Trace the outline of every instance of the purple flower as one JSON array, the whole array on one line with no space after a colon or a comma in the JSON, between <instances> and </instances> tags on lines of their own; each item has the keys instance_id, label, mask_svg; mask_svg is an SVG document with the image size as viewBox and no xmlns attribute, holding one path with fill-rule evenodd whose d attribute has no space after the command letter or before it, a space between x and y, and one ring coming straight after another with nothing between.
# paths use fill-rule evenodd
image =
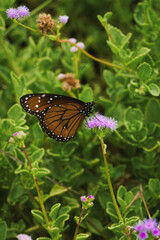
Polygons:
<instances>
[{"instance_id":1,"label":"purple flower","mask_svg":"<svg viewBox=\"0 0 160 240\"><path fill-rule=\"evenodd\" d=\"M138 225L134 227L135 230L140 232L141 231L143 230L143 224L139 225Z\"/></svg>"},{"instance_id":2,"label":"purple flower","mask_svg":"<svg viewBox=\"0 0 160 240\"><path fill-rule=\"evenodd\" d=\"M78 40L74 38L70 38L69 41L73 43L76 43L77 41Z\"/></svg>"},{"instance_id":3,"label":"purple flower","mask_svg":"<svg viewBox=\"0 0 160 240\"><path fill-rule=\"evenodd\" d=\"M15 19L13 18L19 19L19 17L18 10L15 8L11 8L7 9L7 13L6 11L8 18Z\"/></svg>"},{"instance_id":4,"label":"purple flower","mask_svg":"<svg viewBox=\"0 0 160 240\"><path fill-rule=\"evenodd\" d=\"M78 41L77 46L83 49L85 46L83 42L79 42Z\"/></svg>"},{"instance_id":5,"label":"purple flower","mask_svg":"<svg viewBox=\"0 0 160 240\"><path fill-rule=\"evenodd\" d=\"M86 196L81 196L81 201L83 202L87 201Z\"/></svg>"},{"instance_id":6,"label":"purple flower","mask_svg":"<svg viewBox=\"0 0 160 240\"><path fill-rule=\"evenodd\" d=\"M63 15L65 16L60 16L59 19L61 23L66 24L68 22L69 16Z\"/></svg>"},{"instance_id":7,"label":"purple flower","mask_svg":"<svg viewBox=\"0 0 160 240\"><path fill-rule=\"evenodd\" d=\"M92 200L94 200L96 198L92 195L88 195L87 199L88 198Z\"/></svg>"},{"instance_id":8,"label":"purple flower","mask_svg":"<svg viewBox=\"0 0 160 240\"><path fill-rule=\"evenodd\" d=\"M19 133L20 132L17 132L13 134L13 137L17 136Z\"/></svg>"},{"instance_id":9,"label":"purple flower","mask_svg":"<svg viewBox=\"0 0 160 240\"><path fill-rule=\"evenodd\" d=\"M88 195L90 196L85 197L87 196L81 196L82 207L85 209L87 209L93 207L94 203L93 205L93 200L95 199L93 195Z\"/></svg>"},{"instance_id":10,"label":"purple flower","mask_svg":"<svg viewBox=\"0 0 160 240\"><path fill-rule=\"evenodd\" d=\"M13 137L22 138L26 136L26 134L22 131L20 131L15 133L14 132Z\"/></svg>"},{"instance_id":11,"label":"purple flower","mask_svg":"<svg viewBox=\"0 0 160 240\"><path fill-rule=\"evenodd\" d=\"M60 74L59 73L57 77L59 81L60 80L61 80L65 78L65 74L61 73Z\"/></svg>"},{"instance_id":12,"label":"purple flower","mask_svg":"<svg viewBox=\"0 0 160 240\"><path fill-rule=\"evenodd\" d=\"M142 222L144 223L144 227L147 231L151 231L156 228L157 224L158 226L156 219L152 219L154 220L150 219L146 220L148 219L146 219Z\"/></svg>"},{"instance_id":13,"label":"purple flower","mask_svg":"<svg viewBox=\"0 0 160 240\"><path fill-rule=\"evenodd\" d=\"M29 15L30 14L29 9L25 6L19 6L18 9L14 8L11 8L7 9L7 16L12 19L14 18L20 20L20 19L25 17Z\"/></svg>"},{"instance_id":14,"label":"purple flower","mask_svg":"<svg viewBox=\"0 0 160 240\"><path fill-rule=\"evenodd\" d=\"M18 12L19 16L23 18L29 15L30 14L29 9L25 6L19 6L17 10L18 10Z\"/></svg>"},{"instance_id":15,"label":"purple flower","mask_svg":"<svg viewBox=\"0 0 160 240\"><path fill-rule=\"evenodd\" d=\"M106 117L98 113L94 116L89 118L87 118L86 123L87 123L87 127L91 129L91 128L95 128L98 127L99 129L104 128L108 128L112 131L116 129L117 127L117 121L113 118Z\"/></svg>"},{"instance_id":16,"label":"purple flower","mask_svg":"<svg viewBox=\"0 0 160 240\"><path fill-rule=\"evenodd\" d=\"M146 232L144 231L142 232L140 232L139 237L141 239L146 239L148 236Z\"/></svg>"},{"instance_id":17,"label":"purple flower","mask_svg":"<svg viewBox=\"0 0 160 240\"><path fill-rule=\"evenodd\" d=\"M157 219L143 219L145 220L141 221L134 226L134 229L139 232L139 238L142 239L146 239L148 237L147 234L148 231L148 234L152 234L154 236L160 236L160 232L158 228L158 224L156 220Z\"/></svg>"},{"instance_id":18,"label":"purple flower","mask_svg":"<svg viewBox=\"0 0 160 240\"><path fill-rule=\"evenodd\" d=\"M16 139L17 140L24 140L26 136L26 133L22 132L24 131L20 131L15 133L12 135L14 136L9 139L9 143L14 143Z\"/></svg>"},{"instance_id":19,"label":"purple flower","mask_svg":"<svg viewBox=\"0 0 160 240\"><path fill-rule=\"evenodd\" d=\"M70 49L71 52L77 52L78 50L78 48L74 46L73 45Z\"/></svg>"},{"instance_id":20,"label":"purple flower","mask_svg":"<svg viewBox=\"0 0 160 240\"><path fill-rule=\"evenodd\" d=\"M82 49L85 47L84 43L82 42L78 42L76 45ZM78 51L78 48L74 46L73 46L70 48L71 52L75 52ZM77 41L76 38L75 40L73 40L70 42L77 43L75 42L74 41L76 40ZM73 37L72 39L74 39Z\"/></svg>"},{"instance_id":21,"label":"purple flower","mask_svg":"<svg viewBox=\"0 0 160 240\"><path fill-rule=\"evenodd\" d=\"M17 237L18 240L32 240L32 239L29 235L23 234L19 234Z\"/></svg>"},{"instance_id":22,"label":"purple flower","mask_svg":"<svg viewBox=\"0 0 160 240\"><path fill-rule=\"evenodd\" d=\"M160 236L160 232L157 228L153 230L152 233L153 236Z\"/></svg>"}]
</instances>

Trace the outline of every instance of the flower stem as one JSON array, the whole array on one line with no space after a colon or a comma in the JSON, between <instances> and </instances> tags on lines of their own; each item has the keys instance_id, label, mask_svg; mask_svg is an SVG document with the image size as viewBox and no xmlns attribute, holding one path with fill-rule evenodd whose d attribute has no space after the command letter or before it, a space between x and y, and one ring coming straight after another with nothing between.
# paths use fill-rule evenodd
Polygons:
<instances>
[{"instance_id":1,"label":"flower stem","mask_svg":"<svg viewBox=\"0 0 160 240\"><path fill-rule=\"evenodd\" d=\"M120 69L123 70L134 73L136 73L135 71L127 67L123 67L123 66L116 65L108 61L101 59L98 58L92 55L83 49L77 46L77 44L73 43L70 41L66 39L60 39L58 38L53 40L61 43L69 43L74 46L76 47L88 57L94 60L95 61L96 61L111 67L114 68ZM39 33L39 31L30 27L27 26L23 24L15 19L13 19L14 22L32 31ZM47 37L49 37L49 35L44 33L40 33L43 35ZM53 35L55 36L55 32ZM51 32L53 33L52 30Z\"/></svg>"},{"instance_id":2,"label":"flower stem","mask_svg":"<svg viewBox=\"0 0 160 240\"><path fill-rule=\"evenodd\" d=\"M34 179L38 195L41 208L42 211L44 215L45 220L47 225L49 225L49 221L44 205L43 200L39 186L38 181L36 176L34 176ZM22 149L25 155L28 162L29 166L31 170L33 169L29 158L27 153L26 150L25 146L22 146Z\"/></svg>"},{"instance_id":3,"label":"flower stem","mask_svg":"<svg viewBox=\"0 0 160 240\"><path fill-rule=\"evenodd\" d=\"M85 210L85 208L82 208L81 215L80 213L79 219L75 232L73 240L77 240L76 239L78 232L79 227L81 220L82 217Z\"/></svg>"},{"instance_id":4,"label":"flower stem","mask_svg":"<svg viewBox=\"0 0 160 240\"><path fill-rule=\"evenodd\" d=\"M123 219L118 206L113 190L113 189L110 177L108 165L107 161L106 146L104 143L103 138L101 138L100 141L101 141L101 145L103 154L104 160L106 171L107 178L110 191L113 203L115 207L117 214L119 218L122 222L123 224Z\"/></svg>"},{"instance_id":5,"label":"flower stem","mask_svg":"<svg viewBox=\"0 0 160 240\"><path fill-rule=\"evenodd\" d=\"M124 222L118 206L113 190L113 189L110 177L108 165L107 161L106 146L104 143L103 138L101 138L100 141L101 141L101 145L103 154L104 160L106 171L108 183L112 199L114 205L118 216L120 221L124 224ZM123 230L126 235L127 239L130 240L131 240L130 232L129 231L125 225Z\"/></svg>"},{"instance_id":6,"label":"flower stem","mask_svg":"<svg viewBox=\"0 0 160 240\"><path fill-rule=\"evenodd\" d=\"M70 41L66 39L56 39L57 42L64 43L69 43L74 46L76 47L87 56L95 61L99 62L108 66L119 69L126 70L130 72L134 72L135 73L132 69L117 65L114 64L108 61L100 59L92 55L83 49L77 46L77 44L73 43Z\"/></svg>"}]
</instances>

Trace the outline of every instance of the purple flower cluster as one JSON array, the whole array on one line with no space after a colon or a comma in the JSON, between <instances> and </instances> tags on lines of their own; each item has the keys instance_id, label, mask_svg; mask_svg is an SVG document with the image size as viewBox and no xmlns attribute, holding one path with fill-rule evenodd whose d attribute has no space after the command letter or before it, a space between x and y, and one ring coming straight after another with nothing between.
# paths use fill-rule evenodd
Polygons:
<instances>
[{"instance_id":1,"label":"purple flower cluster","mask_svg":"<svg viewBox=\"0 0 160 240\"><path fill-rule=\"evenodd\" d=\"M88 195L87 197L85 196L81 196L81 201L84 202L88 200L94 200L96 198L92 195Z\"/></svg>"},{"instance_id":2,"label":"purple flower cluster","mask_svg":"<svg viewBox=\"0 0 160 240\"><path fill-rule=\"evenodd\" d=\"M17 8L11 8L7 9L7 14L8 18L20 20L22 18L24 18L30 14L29 9L25 6L20 6L16 9Z\"/></svg>"},{"instance_id":3,"label":"purple flower cluster","mask_svg":"<svg viewBox=\"0 0 160 240\"><path fill-rule=\"evenodd\" d=\"M84 49L85 46L83 42L78 42L77 44L77 39L74 38L70 38L69 41L77 45L79 48ZM77 52L78 50L78 48L74 46L73 46L70 48L71 52Z\"/></svg>"},{"instance_id":4,"label":"purple flower cluster","mask_svg":"<svg viewBox=\"0 0 160 240\"><path fill-rule=\"evenodd\" d=\"M93 206L94 205L93 202L95 198L93 195L88 195L87 197L85 196L81 196L81 200L83 208L87 209Z\"/></svg>"},{"instance_id":5,"label":"purple flower cluster","mask_svg":"<svg viewBox=\"0 0 160 240\"><path fill-rule=\"evenodd\" d=\"M22 131L18 131L20 132L16 132L12 135L14 136L9 139L9 143L14 143L15 141L15 139L24 140L26 136L26 135L27 134Z\"/></svg>"},{"instance_id":6,"label":"purple flower cluster","mask_svg":"<svg viewBox=\"0 0 160 240\"><path fill-rule=\"evenodd\" d=\"M87 127L91 129L91 128L95 128L98 127L100 129L104 128L108 128L112 131L116 129L117 127L117 122L114 118L108 117L106 117L98 113L95 116L91 117L86 120L87 126Z\"/></svg>"},{"instance_id":7,"label":"purple flower cluster","mask_svg":"<svg viewBox=\"0 0 160 240\"><path fill-rule=\"evenodd\" d=\"M144 220L138 223L134 226L134 228L138 233L139 231L139 239L142 240L147 239L148 237L148 235L156 236L160 236L160 230L158 228L158 224L156 220L157 219L144 219Z\"/></svg>"}]
</instances>

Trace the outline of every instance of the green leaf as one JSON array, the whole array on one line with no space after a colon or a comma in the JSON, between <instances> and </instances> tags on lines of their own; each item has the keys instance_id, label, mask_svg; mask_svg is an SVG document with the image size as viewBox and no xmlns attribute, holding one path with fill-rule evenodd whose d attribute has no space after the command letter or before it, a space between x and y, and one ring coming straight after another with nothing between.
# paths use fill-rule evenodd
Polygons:
<instances>
[{"instance_id":1,"label":"green leaf","mask_svg":"<svg viewBox=\"0 0 160 240\"><path fill-rule=\"evenodd\" d=\"M19 101L20 93L21 89L21 85L20 78L18 78L16 74L12 72L11 73L11 78L13 83L14 89L15 95L16 93L16 99L18 103Z\"/></svg>"},{"instance_id":2,"label":"green leaf","mask_svg":"<svg viewBox=\"0 0 160 240\"><path fill-rule=\"evenodd\" d=\"M138 67L137 71L137 75L140 80L141 81L145 81L149 79L151 75L152 69L150 65L150 64L143 62L145 63L140 64Z\"/></svg>"},{"instance_id":3,"label":"green leaf","mask_svg":"<svg viewBox=\"0 0 160 240\"><path fill-rule=\"evenodd\" d=\"M150 49L145 47L143 47L133 55L130 61L128 61L127 65L128 67L132 67L133 68L137 66L137 64L139 64L142 60L150 51Z\"/></svg>"},{"instance_id":4,"label":"green leaf","mask_svg":"<svg viewBox=\"0 0 160 240\"><path fill-rule=\"evenodd\" d=\"M69 206L66 206L62 207L59 211L59 215L62 215L67 213L70 212L71 208Z\"/></svg>"},{"instance_id":5,"label":"green leaf","mask_svg":"<svg viewBox=\"0 0 160 240\"><path fill-rule=\"evenodd\" d=\"M107 228L111 230L122 231L123 227L124 229L124 224L120 222L121 223L115 223L113 224L109 227Z\"/></svg>"},{"instance_id":6,"label":"green leaf","mask_svg":"<svg viewBox=\"0 0 160 240\"><path fill-rule=\"evenodd\" d=\"M36 238L36 240L53 240L51 238L45 237L40 237Z\"/></svg>"},{"instance_id":7,"label":"green leaf","mask_svg":"<svg viewBox=\"0 0 160 240\"><path fill-rule=\"evenodd\" d=\"M148 22L152 25L156 24L156 22L157 24L159 20L157 16L155 11L153 9L149 8L148 7L147 12Z\"/></svg>"},{"instance_id":8,"label":"green leaf","mask_svg":"<svg viewBox=\"0 0 160 240\"><path fill-rule=\"evenodd\" d=\"M23 195L26 195L26 193L23 187L19 182L20 181L17 180L13 181L12 185L11 185L8 197L8 201L13 204L14 204L19 201L19 203L22 198L23 200Z\"/></svg>"},{"instance_id":9,"label":"green leaf","mask_svg":"<svg viewBox=\"0 0 160 240\"><path fill-rule=\"evenodd\" d=\"M6 9L11 7L11 5L12 7L15 2L15 0L4 0L6 1L1 1L0 4L0 8L2 8Z\"/></svg>"},{"instance_id":10,"label":"green leaf","mask_svg":"<svg viewBox=\"0 0 160 240\"><path fill-rule=\"evenodd\" d=\"M148 85L146 85L146 86L148 90L151 94L153 96L159 96L160 94L160 89L158 85L153 83L152 83Z\"/></svg>"},{"instance_id":11,"label":"green leaf","mask_svg":"<svg viewBox=\"0 0 160 240\"><path fill-rule=\"evenodd\" d=\"M128 107L125 113L125 120L129 122L133 122L139 120L137 121L142 121L144 120L143 115L143 114L140 109L136 108Z\"/></svg>"},{"instance_id":12,"label":"green leaf","mask_svg":"<svg viewBox=\"0 0 160 240\"><path fill-rule=\"evenodd\" d=\"M135 223L139 221L139 217L135 216L133 216L129 218L125 218L125 223L127 226L131 226Z\"/></svg>"},{"instance_id":13,"label":"green leaf","mask_svg":"<svg viewBox=\"0 0 160 240\"><path fill-rule=\"evenodd\" d=\"M29 46L33 49L31 50L36 51L37 46L34 40L30 35L28 39L29 41Z\"/></svg>"},{"instance_id":14,"label":"green leaf","mask_svg":"<svg viewBox=\"0 0 160 240\"><path fill-rule=\"evenodd\" d=\"M76 240L84 240L90 237L90 235L89 234L85 234L81 233L77 235Z\"/></svg>"},{"instance_id":15,"label":"green leaf","mask_svg":"<svg viewBox=\"0 0 160 240\"><path fill-rule=\"evenodd\" d=\"M38 169L35 175L38 177L42 177L50 174L50 170L46 168L38 168Z\"/></svg>"},{"instance_id":16,"label":"green leaf","mask_svg":"<svg viewBox=\"0 0 160 240\"><path fill-rule=\"evenodd\" d=\"M104 17L102 17L98 15L98 18L102 25L105 29L108 35L108 39L107 43L110 47L112 51L116 54L121 55L122 59L124 57L125 59L124 49L128 44L131 37L131 33L129 33L126 35L124 35L118 28L111 26L113 25L108 24L108 20L112 14L112 13L109 12L105 14ZM130 50L127 50L127 54L129 51Z\"/></svg>"},{"instance_id":17,"label":"green leaf","mask_svg":"<svg viewBox=\"0 0 160 240\"><path fill-rule=\"evenodd\" d=\"M145 118L148 124L149 123L154 123L152 122L159 124L160 126L160 102L157 100L153 98L149 100L146 106L145 111Z\"/></svg>"},{"instance_id":18,"label":"green leaf","mask_svg":"<svg viewBox=\"0 0 160 240\"><path fill-rule=\"evenodd\" d=\"M144 142L147 138L148 132L148 128L143 127L143 128L140 129L136 131L133 131L131 135L131 139L133 139L133 141L138 142Z\"/></svg>"},{"instance_id":19,"label":"green leaf","mask_svg":"<svg viewBox=\"0 0 160 240\"><path fill-rule=\"evenodd\" d=\"M105 13L104 17L100 16L102 15L97 15L97 17L100 22L104 28L106 28L108 23L108 19L112 16L112 12L109 12Z\"/></svg>"},{"instance_id":20,"label":"green leaf","mask_svg":"<svg viewBox=\"0 0 160 240\"><path fill-rule=\"evenodd\" d=\"M148 137L146 141L144 143L143 148L148 151L151 151L152 148L152 152L154 150L157 144L157 140L156 139L152 137Z\"/></svg>"},{"instance_id":21,"label":"green leaf","mask_svg":"<svg viewBox=\"0 0 160 240\"><path fill-rule=\"evenodd\" d=\"M117 213L116 213L114 205L112 202L107 202L107 206L106 211L114 221L117 221L118 219Z\"/></svg>"},{"instance_id":22,"label":"green leaf","mask_svg":"<svg viewBox=\"0 0 160 240\"><path fill-rule=\"evenodd\" d=\"M40 58L37 63L38 67L38 68L42 70L42 69L45 70L50 68L51 66L52 68L52 59L48 57L42 57L44 58Z\"/></svg>"},{"instance_id":23,"label":"green leaf","mask_svg":"<svg viewBox=\"0 0 160 240\"><path fill-rule=\"evenodd\" d=\"M38 123L37 123L33 126L32 130L33 128L33 136L35 140L34 139L35 145L38 145L39 146L42 141L44 137L44 136L43 132Z\"/></svg>"},{"instance_id":24,"label":"green leaf","mask_svg":"<svg viewBox=\"0 0 160 240\"><path fill-rule=\"evenodd\" d=\"M30 160L31 158L31 162L38 161L39 161L43 158L44 152L45 152L43 148L37 150L31 155Z\"/></svg>"},{"instance_id":25,"label":"green leaf","mask_svg":"<svg viewBox=\"0 0 160 240\"><path fill-rule=\"evenodd\" d=\"M53 205L49 214L50 218L51 216L52 221L56 221L55 220L57 217L61 204L59 203Z\"/></svg>"},{"instance_id":26,"label":"green leaf","mask_svg":"<svg viewBox=\"0 0 160 240\"><path fill-rule=\"evenodd\" d=\"M137 23L142 26L143 25L146 23L145 19L144 6L142 2L140 3L138 3L135 10L134 14L134 18Z\"/></svg>"},{"instance_id":27,"label":"green leaf","mask_svg":"<svg viewBox=\"0 0 160 240\"><path fill-rule=\"evenodd\" d=\"M125 196L127 192L126 188L124 186L120 186L117 192L117 200L121 207L122 207L122 211L123 210L126 208L127 204L125 200L124 199Z\"/></svg>"},{"instance_id":28,"label":"green leaf","mask_svg":"<svg viewBox=\"0 0 160 240\"><path fill-rule=\"evenodd\" d=\"M5 29L5 21L1 15L0 16L0 30L1 38L4 33Z\"/></svg>"},{"instance_id":29,"label":"green leaf","mask_svg":"<svg viewBox=\"0 0 160 240\"><path fill-rule=\"evenodd\" d=\"M61 229L64 227L65 222L69 219L69 215L68 214L64 214L64 215L59 216L56 220L55 226Z\"/></svg>"},{"instance_id":30,"label":"green leaf","mask_svg":"<svg viewBox=\"0 0 160 240\"><path fill-rule=\"evenodd\" d=\"M0 221L0 239L2 240L6 240L7 232L7 225L5 221Z\"/></svg>"},{"instance_id":31,"label":"green leaf","mask_svg":"<svg viewBox=\"0 0 160 240\"><path fill-rule=\"evenodd\" d=\"M59 228L52 226L50 226L48 232L49 230L49 233L52 238L52 240L56 240L60 239L61 235L59 232L60 232Z\"/></svg>"},{"instance_id":32,"label":"green leaf","mask_svg":"<svg viewBox=\"0 0 160 240\"><path fill-rule=\"evenodd\" d=\"M93 92L91 88L87 86L87 87L84 88L80 95L80 100L84 101L85 102L92 102L93 100Z\"/></svg>"},{"instance_id":33,"label":"green leaf","mask_svg":"<svg viewBox=\"0 0 160 240\"><path fill-rule=\"evenodd\" d=\"M41 211L37 210L31 210L32 215L34 216L36 220L42 224L44 222L43 213Z\"/></svg>"},{"instance_id":34,"label":"green leaf","mask_svg":"<svg viewBox=\"0 0 160 240\"><path fill-rule=\"evenodd\" d=\"M108 70L104 70L103 75L105 81L108 86L113 87L115 86L115 78L114 74L110 71Z\"/></svg>"},{"instance_id":35,"label":"green leaf","mask_svg":"<svg viewBox=\"0 0 160 240\"><path fill-rule=\"evenodd\" d=\"M53 149L47 149L48 156L49 155L53 157L60 157L62 155L57 151L55 150L57 149L51 150Z\"/></svg>"},{"instance_id":36,"label":"green leaf","mask_svg":"<svg viewBox=\"0 0 160 240\"><path fill-rule=\"evenodd\" d=\"M92 216L92 218L91 223L89 220L85 222L86 225L88 230L90 230L88 231L96 234L99 235L99 233L103 231L104 228L101 221L99 219L95 218ZM86 217L88 214L90 213L86 214ZM96 225L96 229L95 227Z\"/></svg>"},{"instance_id":37,"label":"green leaf","mask_svg":"<svg viewBox=\"0 0 160 240\"><path fill-rule=\"evenodd\" d=\"M149 180L149 187L150 191L154 194L154 198L155 197L159 199L160 199L160 180L155 178L154 180L153 178Z\"/></svg>"},{"instance_id":38,"label":"green leaf","mask_svg":"<svg viewBox=\"0 0 160 240\"><path fill-rule=\"evenodd\" d=\"M66 157L68 157L72 155L75 151L79 144L78 143L74 141L75 142L67 142L62 149L62 155Z\"/></svg>"},{"instance_id":39,"label":"green leaf","mask_svg":"<svg viewBox=\"0 0 160 240\"><path fill-rule=\"evenodd\" d=\"M136 108L132 109L134 108L128 107L125 113L125 124L128 130L128 131L132 132L136 132L142 130L143 126L144 119L143 114L140 109Z\"/></svg>"},{"instance_id":40,"label":"green leaf","mask_svg":"<svg viewBox=\"0 0 160 240\"><path fill-rule=\"evenodd\" d=\"M49 197L52 197L56 195L59 195L67 191L68 191L68 189L64 187L57 184L55 184L52 188L50 192Z\"/></svg>"},{"instance_id":41,"label":"green leaf","mask_svg":"<svg viewBox=\"0 0 160 240\"><path fill-rule=\"evenodd\" d=\"M18 104L13 105L10 109L9 109L7 114L10 119L14 120L17 125L19 125L19 120L23 120L21 119L25 118L26 115L22 110L21 106Z\"/></svg>"}]
</instances>

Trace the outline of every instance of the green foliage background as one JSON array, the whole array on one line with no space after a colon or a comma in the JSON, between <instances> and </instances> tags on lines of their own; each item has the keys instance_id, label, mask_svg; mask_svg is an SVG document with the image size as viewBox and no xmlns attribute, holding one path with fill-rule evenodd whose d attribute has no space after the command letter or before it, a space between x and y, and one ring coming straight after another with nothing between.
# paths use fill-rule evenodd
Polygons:
<instances>
[{"instance_id":1,"label":"green foliage background","mask_svg":"<svg viewBox=\"0 0 160 240\"><path fill-rule=\"evenodd\" d=\"M5 12L7 8L25 4L31 11L31 16L22 23L36 29L36 20L38 13L44 12L52 14L54 19L61 15L70 15L69 21L62 31L62 38L69 38L74 37L85 43L85 49L98 58L105 59L119 67L114 67L93 61L81 53L81 60L79 66L79 77L82 89L73 91L78 98L84 101L93 101L97 102L96 110L108 116L115 117L118 122L118 128L105 142L108 147L107 152L111 177L119 206L125 220L126 225L132 225L138 219L148 218L142 199L138 198L130 207L125 209L132 201L139 190L139 184L143 185L143 193L150 213L153 218L159 218L160 193L160 99L160 79L159 75L160 43L160 7L159 0L129 1L94 0L78 1L73 0L41 1L6 1L0 0L0 79L1 83L0 94L1 109L0 130L0 190L1 194L0 203L0 235L5 239L16 239L17 234L24 233L32 235L33 239L40 237L49 237L44 225L44 220L39 208L34 182L22 151L19 147L8 142L13 133L22 130L28 134L25 141L26 149L36 173L44 199L45 206L55 228L53 239L72 239L76 225L73 216L79 216L81 207L79 199L81 195L93 194L95 198L94 207L89 210L89 214L81 224L80 232L89 234L79 236L79 239L125 239L117 225L118 219L110 197L99 140L93 132L89 130L83 125L73 140L67 143L58 143L46 136L40 128L37 119L25 113L19 104L19 99L23 94L43 92L70 95L65 92L57 78L58 73L75 72L75 65L69 44L60 44L36 33L19 26L8 19ZM134 234L131 239L137 239Z\"/></svg>"}]
</instances>

